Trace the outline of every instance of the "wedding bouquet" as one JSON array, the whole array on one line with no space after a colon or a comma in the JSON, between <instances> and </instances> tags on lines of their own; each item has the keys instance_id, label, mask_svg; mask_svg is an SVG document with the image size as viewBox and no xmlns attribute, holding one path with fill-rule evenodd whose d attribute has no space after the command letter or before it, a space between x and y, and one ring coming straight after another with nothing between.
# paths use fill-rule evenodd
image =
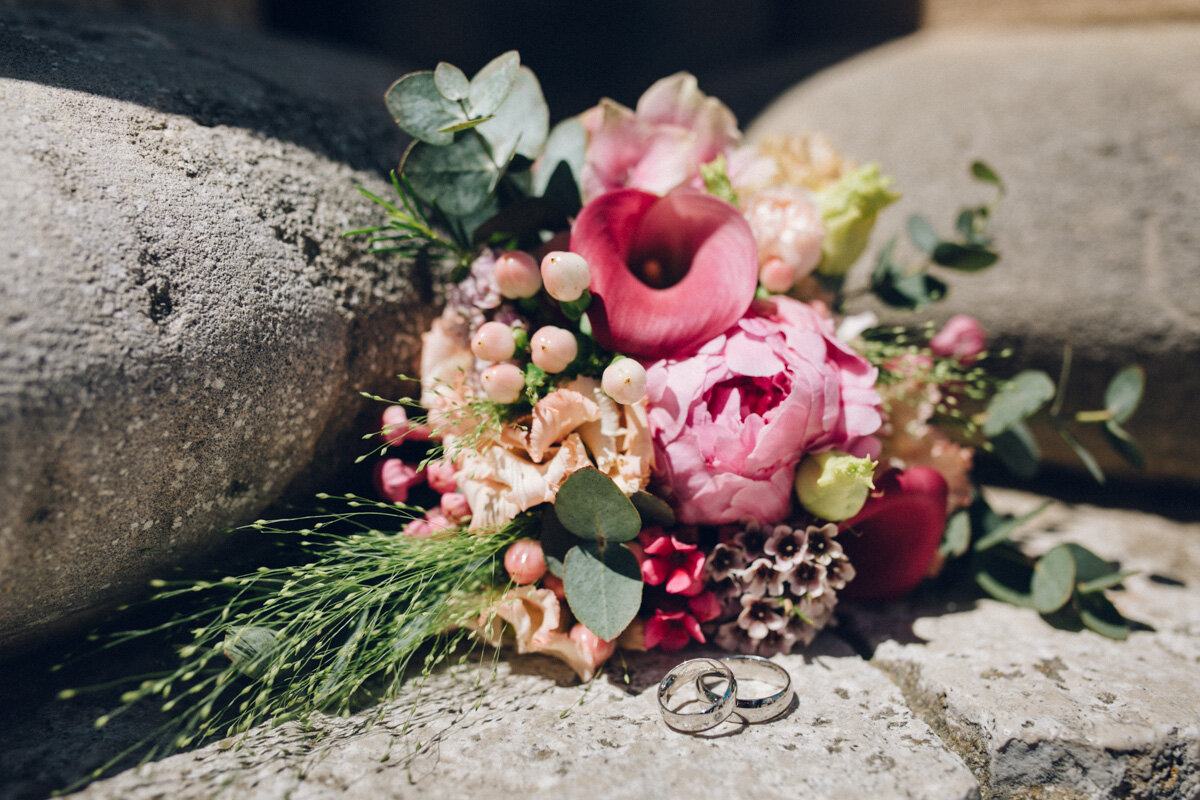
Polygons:
<instances>
[{"instance_id":1,"label":"wedding bouquet","mask_svg":"<svg viewBox=\"0 0 1200 800\"><path fill-rule=\"evenodd\" d=\"M1135 461L1141 456L1123 427L1142 396L1142 371L1131 366L1113 377L1100 410L1065 412L1066 369L1058 382L1035 370L1002 380L984 369L997 361L976 321L957 315L944 325L880 323L873 312L845 315L846 302L872 295L875 309L920 310L946 294L938 269L973 273L998 261L987 228L994 203L962 210L948 238L918 215L906 224L916 261L901 261L894 239L882 248L861 287L848 281L881 210L899 197L877 165L850 162L819 134L743 144L733 113L683 73L655 82L632 109L608 100L553 127L535 75L510 51L472 77L448 64L406 76L388 90L386 104L412 142L394 179L395 199L367 194L387 211L385 223L367 229L373 248L443 265L443 310L424 337L417 398L387 404L372 459L378 497L320 498L340 506L296 521L254 524L299 542L301 559L221 580L163 586L162 596L204 598L162 628L189 633L177 668L142 682L126 700L162 696L167 709L186 699L172 744L317 710L345 711L364 696L386 696L473 641L556 656L587 681L617 649L675 651L694 641L757 656L796 651L832 622L839 599L896 599L944 569L964 567L990 595L1119 639L1128 628L1105 594L1124 574L1077 544L1063 545L1034 560L1007 538L1022 521L993 513L970 479L973 453L986 448L1022 475L1036 467L1038 450L1025 420L1045 414L1099 479L1099 469L1067 424L1100 423L1118 452ZM1001 197L1004 186L994 171L977 161L971 173Z\"/></svg>"}]
</instances>

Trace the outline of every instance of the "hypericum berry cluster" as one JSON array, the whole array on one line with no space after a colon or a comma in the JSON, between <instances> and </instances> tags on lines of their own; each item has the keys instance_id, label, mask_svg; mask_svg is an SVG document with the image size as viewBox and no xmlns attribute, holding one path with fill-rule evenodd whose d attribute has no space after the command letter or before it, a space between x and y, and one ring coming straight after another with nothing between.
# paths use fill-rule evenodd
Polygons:
<instances>
[{"instance_id":1,"label":"hypericum berry cluster","mask_svg":"<svg viewBox=\"0 0 1200 800\"><path fill-rule=\"evenodd\" d=\"M567 371L580 354L580 343L574 331L554 324L541 325L530 332L520 321L507 322L495 319L480 323L470 335L471 351L480 361L490 363L480 374L480 383L485 396L491 401L507 405L520 400L527 384L526 373L518 359L528 352L529 361L543 373L554 375ZM589 264L578 254L565 251L552 251L545 256L539 266L531 254L510 250L496 258L493 267L494 283L503 299L529 302L544 289L549 298L574 312L565 316L577 320L588 300L587 292L591 277ZM636 361L619 357L603 372L602 387L619 404L637 403L645 394L645 370Z\"/></svg>"},{"instance_id":2,"label":"hypericum berry cluster","mask_svg":"<svg viewBox=\"0 0 1200 800\"><path fill-rule=\"evenodd\" d=\"M721 617L714 623L716 644L726 649L761 655L790 652L798 643L806 646L831 619L837 593L854 575L854 571L837 540L838 527L833 524L795 528L786 524L767 526L752 521L723 528L707 563L708 581L724 607Z\"/></svg>"}]
</instances>

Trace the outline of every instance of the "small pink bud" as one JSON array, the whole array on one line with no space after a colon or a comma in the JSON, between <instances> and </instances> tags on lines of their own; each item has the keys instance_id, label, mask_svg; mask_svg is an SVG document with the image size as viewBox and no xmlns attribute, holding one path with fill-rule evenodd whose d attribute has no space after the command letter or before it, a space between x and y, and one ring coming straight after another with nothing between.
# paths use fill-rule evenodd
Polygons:
<instances>
[{"instance_id":1,"label":"small pink bud","mask_svg":"<svg viewBox=\"0 0 1200 800\"><path fill-rule=\"evenodd\" d=\"M444 461L437 461L430 464L426 469L426 479L430 487L439 493L443 494L457 491L457 484L456 480L457 470L453 465Z\"/></svg>"},{"instance_id":2,"label":"small pink bud","mask_svg":"<svg viewBox=\"0 0 1200 800\"><path fill-rule=\"evenodd\" d=\"M570 631L569 637L578 647L581 652L588 660L593 668L600 666L615 652L615 643L603 640L598 637L581 623L577 623Z\"/></svg>"},{"instance_id":3,"label":"small pink bud","mask_svg":"<svg viewBox=\"0 0 1200 800\"><path fill-rule=\"evenodd\" d=\"M440 503L441 512L446 518L456 523L466 521L472 514L469 503L465 495L455 492L450 492L442 495Z\"/></svg>"},{"instance_id":4,"label":"small pink bud","mask_svg":"<svg viewBox=\"0 0 1200 800\"><path fill-rule=\"evenodd\" d=\"M495 261L494 276L500 291L504 297L511 299L532 297L541 289L542 280L537 262L527 253L520 251L510 251L503 254Z\"/></svg>"},{"instance_id":5,"label":"small pink bud","mask_svg":"<svg viewBox=\"0 0 1200 800\"><path fill-rule=\"evenodd\" d=\"M986 347L986 335L978 321L969 316L960 314L951 317L942 329L929 341L930 349L935 355L946 358L953 358L968 366L973 364Z\"/></svg>"},{"instance_id":6,"label":"small pink bud","mask_svg":"<svg viewBox=\"0 0 1200 800\"><path fill-rule=\"evenodd\" d=\"M760 284L770 292L777 294L785 293L793 287L796 278L794 269L780 258L774 257L767 260L760 269Z\"/></svg>"},{"instance_id":7,"label":"small pink bud","mask_svg":"<svg viewBox=\"0 0 1200 800\"><path fill-rule=\"evenodd\" d=\"M621 358L608 366L605 370L602 377L602 388L612 399L621 404L628 405L636 403L645 396L647 375L644 367L635 360L628 358Z\"/></svg>"},{"instance_id":8,"label":"small pink bud","mask_svg":"<svg viewBox=\"0 0 1200 800\"><path fill-rule=\"evenodd\" d=\"M426 426L411 422L408 418L404 408L399 405L390 405L383 410L381 435L389 445L398 446L405 440L414 441L428 441L432 435L430 429Z\"/></svg>"},{"instance_id":9,"label":"small pink bud","mask_svg":"<svg viewBox=\"0 0 1200 800\"><path fill-rule=\"evenodd\" d=\"M413 538L425 538L429 536L433 533L433 528L428 519L424 518L420 518L409 521L403 529L403 534Z\"/></svg>"},{"instance_id":10,"label":"small pink bud","mask_svg":"<svg viewBox=\"0 0 1200 800\"><path fill-rule=\"evenodd\" d=\"M564 585L562 580L551 573L547 572L543 576L541 580L542 586L547 589L552 591L559 600L565 600L566 598Z\"/></svg>"},{"instance_id":11,"label":"small pink bud","mask_svg":"<svg viewBox=\"0 0 1200 800\"><path fill-rule=\"evenodd\" d=\"M553 298L562 302L576 301L588 287L591 277L589 265L581 255L567 251L552 251L545 256L541 263L541 276L547 292Z\"/></svg>"},{"instance_id":12,"label":"small pink bud","mask_svg":"<svg viewBox=\"0 0 1200 800\"><path fill-rule=\"evenodd\" d=\"M521 395L524 385L524 376L521 370L513 364L501 363L487 368L481 375L481 381L485 395L495 403L509 404L514 403Z\"/></svg>"},{"instance_id":13,"label":"small pink bud","mask_svg":"<svg viewBox=\"0 0 1200 800\"><path fill-rule=\"evenodd\" d=\"M450 519L442 513L440 509L430 510L426 515L426 519L430 526L432 532L437 532L449 528L455 527L455 522Z\"/></svg>"},{"instance_id":14,"label":"small pink bud","mask_svg":"<svg viewBox=\"0 0 1200 800\"><path fill-rule=\"evenodd\" d=\"M512 544L505 553L504 560L505 568L516 584L523 585L535 582L546 574L546 566L543 552L540 542L532 539L519 539Z\"/></svg>"},{"instance_id":15,"label":"small pink bud","mask_svg":"<svg viewBox=\"0 0 1200 800\"><path fill-rule=\"evenodd\" d=\"M573 334L568 330L554 326L544 326L534 333L530 343L532 360L535 365L549 373L558 373L563 371L578 354L578 344Z\"/></svg>"},{"instance_id":16,"label":"small pink bud","mask_svg":"<svg viewBox=\"0 0 1200 800\"><path fill-rule=\"evenodd\" d=\"M503 323L493 321L483 323L476 332L471 344L471 349L475 356L485 361L498 362L512 358L515 351L515 344L511 328Z\"/></svg>"},{"instance_id":17,"label":"small pink bud","mask_svg":"<svg viewBox=\"0 0 1200 800\"><path fill-rule=\"evenodd\" d=\"M394 503L402 503L407 500L408 492L410 488L420 483L422 479L421 474L413 467L396 458L389 458L376 463L374 470L374 481L376 489L383 496Z\"/></svg>"}]
</instances>

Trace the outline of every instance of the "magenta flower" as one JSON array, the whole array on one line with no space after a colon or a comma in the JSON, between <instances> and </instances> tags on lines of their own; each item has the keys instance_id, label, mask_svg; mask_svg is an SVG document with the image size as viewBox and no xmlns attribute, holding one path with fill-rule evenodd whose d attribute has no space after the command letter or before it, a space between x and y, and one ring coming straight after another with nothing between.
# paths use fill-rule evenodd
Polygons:
<instances>
[{"instance_id":1,"label":"magenta flower","mask_svg":"<svg viewBox=\"0 0 1200 800\"><path fill-rule=\"evenodd\" d=\"M606 349L652 360L691 351L728 328L747 311L758 284L757 248L748 222L733 206L709 195L683 192L661 197L631 188L605 193L584 207L572 227L570 247L590 264L593 301L588 313L596 339Z\"/></svg>"},{"instance_id":2,"label":"magenta flower","mask_svg":"<svg viewBox=\"0 0 1200 800\"><path fill-rule=\"evenodd\" d=\"M705 585L703 580L706 557L695 544L684 542L656 527L644 530L639 536L643 549L644 557L641 561L641 573L646 584L656 586L665 583L664 589L667 593L689 596L699 595Z\"/></svg>"},{"instance_id":3,"label":"magenta flower","mask_svg":"<svg viewBox=\"0 0 1200 800\"><path fill-rule=\"evenodd\" d=\"M687 600L686 605L680 597L668 596L650 619L646 622L643 634L643 646L648 649L658 646L665 652L672 652L680 649L692 640L702 643L706 641L700 626L702 622L714 620L721 613L721 604L711 593L705 592Z\"/></svg>"},{"instance_id":4,"label":"magenta flower","mask_svg":"<svg viewBox=\"0 0 1200 800\"><path fill-rule=\"evenodd\" d=\"M807 305L783 296L755 302L749 314L690 357L656 361L647 370L648 415L659 475L671 495L680 521L689 524L717 524L747 520L773 525L786 517L791 507L792 487L797 463L804 454L834 448L860 456L877 454L878 443L871 435L881 426L880 399L873 387L878 370L835 338L832 322Z\"/></svg>"},{"instance_id":5,"label":"magenta flower","mask_svg":"<svg viewBox=\"0 0 1200 800\"><path fill-rule=\"evenodd\" d=\"M613 189L631 187L664 195L680 186L691 185L701 188L699 166L731 150L740 139L736 118L724 104L700 91L695 78L688 73L678 73L655 82L640 98L635 111L608 99L582 114L579 119L588 135L582 184L585 202Z\"/></svg>"}]
</instances>

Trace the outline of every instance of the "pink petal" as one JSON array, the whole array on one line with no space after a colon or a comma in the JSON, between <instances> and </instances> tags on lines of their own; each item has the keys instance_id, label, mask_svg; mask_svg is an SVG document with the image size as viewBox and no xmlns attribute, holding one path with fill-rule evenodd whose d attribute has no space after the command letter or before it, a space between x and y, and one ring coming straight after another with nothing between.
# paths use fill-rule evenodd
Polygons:
<instances>
[{"instance_id":1,"label":"pink petal","mask_svg":"<svg viewBox=\"0 0 1200 800\"><path fill-rule=\"evenodd\" d=\"M705 639L701 630L700 624L696 618L690 615L685 615L682 622L684 628L691 637L697 641L703 643Z\"/></svg>"},{"instance_id":2,"label":"pink petal","mask_svg":"<svg viewBox=\"0 0 1200 800\"><path fill-rule=\"evenodd\" d=\"M643 638L643 644L648 650L658 645L666 636L670 627L669 623L657 615L645 623Z\"/></svg>"},{"instance_id":3,"label":"pink petal","mask_svg":"<svg viewBox=\"0 0 1200 800\"><path fill-rule=\"evenodd\" d=\"M722 607L721 603L712 592L705 592L689 599L688 606L699 622L707 622L716 619L721 615Z\"/></svg>"},{"instance_id":4,"label":"pink petal","mask_svg":"<svg viewBox=\"0 0 1200 800\"><path fill-rule=\"evenodd\" d=\"M646 558L641 565L641 573L644 581L649 585L658 585L663 583L667 579L667 575L669 571L669 564L666 558Z\"/></svg>"}]
</instances>

